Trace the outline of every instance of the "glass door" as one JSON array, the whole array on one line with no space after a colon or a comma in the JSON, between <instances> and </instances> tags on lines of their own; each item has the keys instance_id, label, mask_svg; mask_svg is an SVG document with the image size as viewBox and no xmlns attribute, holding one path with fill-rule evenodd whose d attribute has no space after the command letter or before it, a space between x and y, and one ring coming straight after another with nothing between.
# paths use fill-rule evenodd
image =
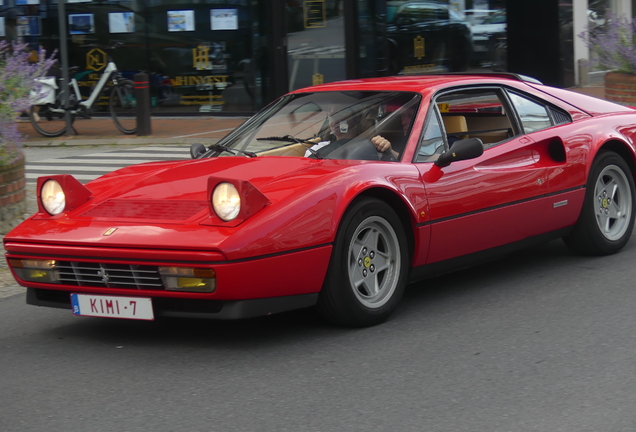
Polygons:
<instances>
[{"instance_id":1,"label":"glass door","mask_svg":"<svg viewBox=\"0 0 636 432\"><path fill-rule=\"evenodd\" d=\"M345 33L344 0L285 0L287 39L288 91L312 85L336 81L346 79L345 52Z\"/></svg>"}]
</instances>

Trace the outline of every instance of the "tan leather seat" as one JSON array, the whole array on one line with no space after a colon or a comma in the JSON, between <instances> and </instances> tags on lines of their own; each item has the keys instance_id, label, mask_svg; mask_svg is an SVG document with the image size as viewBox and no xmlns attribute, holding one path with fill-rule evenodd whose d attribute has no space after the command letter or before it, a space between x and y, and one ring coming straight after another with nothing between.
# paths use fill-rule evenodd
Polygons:
<instances>
[{"instance_id":1,"label":"tan leather seat","mask_svg":"<svg viewBox=\"0 0 636 432\"><path fill-rule=\"evenodd\" d=\"M455 135L459 139L467 139L468 135L465 133L469 131L468 130L467 124L465 116L444 116L442 117L446 132L447 135Z\"/></svg>"}]
</instances>

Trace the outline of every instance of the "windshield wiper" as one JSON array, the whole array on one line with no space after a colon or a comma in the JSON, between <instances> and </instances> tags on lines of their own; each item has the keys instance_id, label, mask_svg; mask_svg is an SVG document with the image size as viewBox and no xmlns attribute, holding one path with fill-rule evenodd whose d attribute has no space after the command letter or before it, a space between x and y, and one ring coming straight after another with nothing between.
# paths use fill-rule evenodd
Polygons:
<instances>
[{"instance_id":1,"label":"windshield wiper","mask_svg":"<svg viewBox=\"0 0 636 432\"><path fill-rule=\"evenodd\" d=\"M238 149L230 149L226 147L219 145L215 144L209 146L208 149L216 151L221 152L225 151L235 155L239 153L243 154L251 158L256 157L257 157L257 154L252 152L240 150Z\"/></svg>"},{"instance_id":2,"label":"windshield wiper","mask_svg":"<svg viewBox=\"0 0 636 432\"><path fill-rule=\"evenodd\" d=\"M267 137L257 138L257 140L261 140L280 141L297 143L305 145L305 144L309 144L312 146L318 143L312 141L308 139L302 139L289 135L278 137L275 136L271 137ZM315 157L319 159L325 158L310 147L305 146Z\"/></svg>"}]
</instances>

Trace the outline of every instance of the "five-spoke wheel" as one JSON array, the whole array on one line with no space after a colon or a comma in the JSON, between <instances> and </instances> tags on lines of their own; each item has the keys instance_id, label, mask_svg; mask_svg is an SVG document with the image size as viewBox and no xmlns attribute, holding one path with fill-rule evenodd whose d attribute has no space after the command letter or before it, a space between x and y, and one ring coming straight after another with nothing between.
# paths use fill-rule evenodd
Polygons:
<instances>
[{"instance_id":1,"label":"five-spoke wheel","mask_svg":"<svg viewBox=\"0 0 636 432\"><path fill-rule=\"evenodd\" d=\"M396 270L399 270L401 261L399 243L395 231L385 219L377 216L371 216L362 222L358 227L352 238L349 247L349 280L353 291L360 303L369 308L377 308L382 306L390 299L398 284L399 275Z\"/></svg>"},{"instance_id":2,"label":"five-spoke wheel","mask_svg":"<svg viewBox=\"0 0 636 432\"><path fill-rule=\"evenodd\" d=\"M615 241L623 237L628 229L630 224L630 219L632 214L633 198L630 184L625 173L617 165L608 165L601 172L597 178L594 193L597 202L596 219L599 228L602 234L609 240Z\"/></svg>"},{"instance_id":3,"label":"five-spoke wheel","mask_svg":"<svg viewBox=\"0 0 636 432\"><path fill-rule=\"evenodd\" d=\"M342 220L336 238L327 276L318 301L318 310L327 320L340 324L354 326L368 326L377 324L387 319L398 303L405 288L408 269L408 254L407 241L401 221L393 209L385 202L375 198L365 197L357 200L349 207Z\"/></svg>"},{"instance_id":4,"label":"five-spoke wheel","mask_svg":"<svg viewBox=\"0 0 636 432\"><path fill-rule=\"evenodd\" d=\"M634 224L635 210L635 196L633 175L627 164L617 153L605 150L600 152L596 157L589 175L583 208L578 221L571 233L564 238L565 243L574 250L580 253L595 255L605 255L618 252L627 242L631 236Z\"/></svg>"}]
</instances>

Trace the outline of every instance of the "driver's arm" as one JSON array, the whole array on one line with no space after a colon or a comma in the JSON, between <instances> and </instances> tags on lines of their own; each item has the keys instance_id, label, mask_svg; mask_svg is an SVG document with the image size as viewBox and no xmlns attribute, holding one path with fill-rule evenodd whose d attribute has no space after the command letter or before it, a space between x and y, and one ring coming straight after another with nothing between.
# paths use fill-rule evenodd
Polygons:
<instances>
[{"instance_id":1,"label":"driver's arm","mask_svg":"<svg viewBox=\"0 0 636 432\"><path fill-rule=\"evenodd\" d=\"M391 145L390 141L379 135L377 135L371 139L371 141L374 145L377 151L380 152L384 152L388 150L390 150L395 157L395 158L399 158L399 153L394 150L393 149Z\"/></svg>"}]
</instances>

